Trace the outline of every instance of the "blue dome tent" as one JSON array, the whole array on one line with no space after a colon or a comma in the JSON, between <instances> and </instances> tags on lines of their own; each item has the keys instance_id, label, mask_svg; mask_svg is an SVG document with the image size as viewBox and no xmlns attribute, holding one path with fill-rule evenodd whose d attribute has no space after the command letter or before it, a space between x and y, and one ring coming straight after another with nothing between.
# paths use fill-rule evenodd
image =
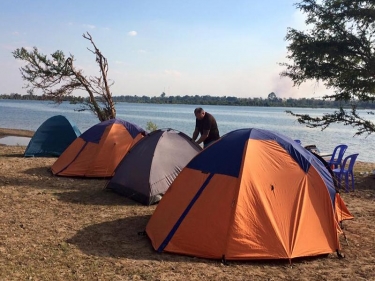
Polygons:
<instances>
[{"instance_id":1,"label":"blue dome tent","mask_svg":"<svg viewBox=\"0 0 375 281\"><path fill-rule=\"evenodd\" d=\"M37 130L34 135L31 139L25 151L24 156L27 157L57 157L61 155L65 150L81 133L77 126L73 122L69 120L64 116L58 115L50 118L45 121Z\"/></svg>"}]
</instances>

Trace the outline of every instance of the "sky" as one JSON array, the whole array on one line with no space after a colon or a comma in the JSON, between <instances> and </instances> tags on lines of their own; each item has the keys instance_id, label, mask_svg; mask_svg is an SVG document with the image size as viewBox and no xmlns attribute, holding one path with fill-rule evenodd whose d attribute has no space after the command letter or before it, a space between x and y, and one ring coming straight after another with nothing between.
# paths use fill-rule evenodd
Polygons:
<instances>
[{"instance_id":1,"label":"sky","mask_svg":"<svg viewBox=\"0 0 375 281\"><path fill-rule=\"evenodd\" d=\"M110 0L104 1L88 0L2 0L0 4L0 94L20 93L26 95L25 83L22 79L19 69L24 63L15 59L12 54L15 49L23 47L28 48L37 47L42 54L49 55L60 49L67 56L73 53L75 60L75 65L88 76L96 76L100 73L94 55L86 48L91 48L90 42L82 37L85 32L89 32L97 46L108 61L109 66L108 77L115 82L111 89L113 95L160 96L164 91L167 96L201 95L267 98L269 93L274 92L279 98L320 98L329 92L322 85L318 86L314 81L309 81L295 88L290 78L279 76L283 69L278 63L286 62L287 48L288 42L284 41L288 27L305 30L304 15L294 6L295 0L238 0L234 1L212 0Z\"/></svg>"}]
</instances>

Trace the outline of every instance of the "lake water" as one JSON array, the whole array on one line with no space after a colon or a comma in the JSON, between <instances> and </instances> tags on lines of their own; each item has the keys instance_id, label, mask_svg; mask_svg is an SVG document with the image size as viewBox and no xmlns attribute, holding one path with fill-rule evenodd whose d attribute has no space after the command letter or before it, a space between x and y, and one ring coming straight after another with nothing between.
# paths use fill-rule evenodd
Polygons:
<instances>
[{"instance_id":1,"label":"lake water","mask_svg":"<svg viewBox=\"0 0 375 281\"><path fill-rule=\"evenodd\" d=\"M221 135L237 129L248 128L260 128L279 132L288 136L293 139L301 139L302 145L315 144L322 152L332 152L336 145L344 143L350 146L345 154L359 153L358 161L375 162L374 145L375 135L357 137L353 137L356 131L353 127L336 124L323 131L309 128L298 123L294 117L284 112L289 109L296 113L309 114L315 116L320 116L324 113L332 112L334 109L279 108L235 106L219 106L207 105L201 107L214 115L217 121ZM43 122L54 115L64 115L74 122L82 132L99 122L97 118L90 111L78 112L73 109L79 109L79 105L75 105L65 102L59 105L45 101L28 101L0 100L0 128L6 128L23 129L36 131ZM201 105L172 105L116 103L117 117L146 128L147 122L152 121L159 128L172 128L183 132L191 136L195 125L194 108ZM367 115L365 110L360 110L360 115L375 122L375 116Z\"/></svg>"}]
</instances>

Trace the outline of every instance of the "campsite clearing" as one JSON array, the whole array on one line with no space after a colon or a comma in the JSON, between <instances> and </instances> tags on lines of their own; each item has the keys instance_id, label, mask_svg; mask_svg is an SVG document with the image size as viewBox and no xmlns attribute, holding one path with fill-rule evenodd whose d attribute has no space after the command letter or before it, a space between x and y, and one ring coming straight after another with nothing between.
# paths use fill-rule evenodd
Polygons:
<instances>
[{"instance_id":1,"label":"campsite clearing","mask_svg":"<svg viewBox=\"0 0 375 281\"><path fill-rule=\"evenodd\" d=\"M25 147L17 146L0 146L0 280L202 280L369 280L375 280L375 176L371 173L375 168L375 163L357 163L355 167L356 173L356 191L341 194L348 208L356 219L344 222L344 229L349 245L345 241L344 236L339 237L345 259L338 259L335 253L322 257L296 260L290 265L288 261L263 261L229 262L227 267L217 260L210 260L165 253L159 254L154 251L147 236L139 236L138 232L143 231L155 207L140 205L115 193L104 190L106 180L59 177L53 176L50 168L57 158L23 158Z\"/></svg>"}]
</instances>

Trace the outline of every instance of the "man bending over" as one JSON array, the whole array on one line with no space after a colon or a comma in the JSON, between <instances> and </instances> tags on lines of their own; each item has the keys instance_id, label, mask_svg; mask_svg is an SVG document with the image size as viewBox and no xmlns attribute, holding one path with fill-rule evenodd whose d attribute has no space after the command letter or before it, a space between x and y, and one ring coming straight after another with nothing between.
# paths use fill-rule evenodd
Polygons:
<instances>
[{"instance_id":1,"label":"man bending over","mask_svg":"<svg viewBox=\"0 0 375 281\"><path fill-rule=\"evenodd\" d=\"M219 139L220 137L218 127L215 118L209 113L204 111L203 108L199 107L194 110L194 112L196 119L196 124L194 132L192 138L195 141L200 133L201 137L195 142L199 144L203 142L205 148L213 142Z\"/></svg>"}]
</instances>

